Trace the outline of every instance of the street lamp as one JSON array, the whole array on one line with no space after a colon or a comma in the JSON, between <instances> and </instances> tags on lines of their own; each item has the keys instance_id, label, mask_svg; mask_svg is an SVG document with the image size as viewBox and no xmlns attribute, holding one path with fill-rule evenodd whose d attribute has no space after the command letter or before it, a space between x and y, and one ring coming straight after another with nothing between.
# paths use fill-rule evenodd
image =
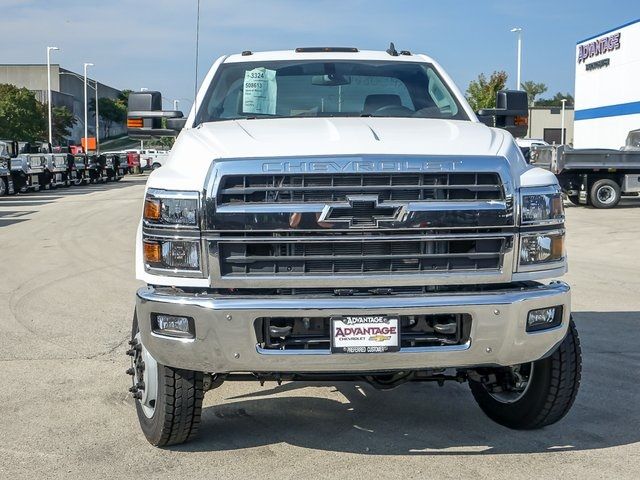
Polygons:
<instances>
[{"instance_id":1,"label":"street lamp","mask_svg":"<svg viewBox=\"0 0 640 480\"><path fill-rule=\"evenodd\" d=\"M565 99L561 99L562 106L561 125L561 145L565 145L565 104L567 100Z\"/></svg>"},{"instance_id":2,"label":"street lamp","mask_svg":"<svg viewBox=\"0 0 640 480\"><path fill-rule=\"evenodd\" d=\"M84 153L86 154L88 150L88 115L87 84L87 67L95 65L92 63L83 63L84 73L84 139L85 143L84 148Z\"/></svg>"},{"instance_id":3,"label":"street lamp","mask_svg":"<svg viewBox=\"0 0 640 480\"><path fill-rule=\"evenodd\" d=\"M516 27L509 30L513 33L517 33L517 85L516 89L521 91L521 69L522 47L522 28Z\"/></svg>"},{"instance_id":4,"label":"street lamp","mask_svg":"<svg viewBox=\"0 0 640 480\"><path fill-rule=\"evenodd\" d=\"M48 46L46 51L47 53L47 93L48 115L48 138L50 145L52 142L52 108L51 101L52 103L51 86L51 79L50 56L50 52L53 50L59 50L59 48L54 46Z\"/></svg>"},{"instance_id":5,"label":"street lamp","mask_svg":"<svg viewBox=\"0 0 640 480\"><path fill-rule=\"evenodd\" d=\"M98 99L99 101L98 92L98 84L97 80L94 80L95 88L95 128L96 134L95 132L96 138L96 154L100 153L99 152L99 110Z\"/></svg>"}]
</instances>

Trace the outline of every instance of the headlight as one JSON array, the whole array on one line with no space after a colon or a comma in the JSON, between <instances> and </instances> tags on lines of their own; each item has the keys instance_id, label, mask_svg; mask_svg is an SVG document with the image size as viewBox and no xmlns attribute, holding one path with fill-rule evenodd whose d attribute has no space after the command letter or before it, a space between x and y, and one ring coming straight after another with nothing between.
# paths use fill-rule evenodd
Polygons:
<instances>
[{"instance_id":1,"label":"headlight","mask_svg":"<svg viewBox=\"0 0 640 480\"><path fill-rule=\"evenodd\" d=\"M144 262L149 268L171 270L200 270L200 246L198 241L172 240L157 240L145 239L143 243Z\"/></svg>"},{"instance_id":2,"label":"headlight","mask_svg":"<svg viewBox=\"0 0 640 480\"><path fill-rule=\"evenodd\" d=\"M549 187L536 191L536 189L523 189L522 193L521 210L521 224L525 225L555 223L560 223L564 221L564 214L562 196L556 187Z\"/></svg>"},{"instance_id":3,"label":"headlight","mask_svg":"<svg viewBox=\"0 0 640 480\"><path fill-rule=\"evenodd\" d=\"M525 266L550 263L560 261L564 259L564 232L552 232L548 233L522 234L520 241L520 265Z\"/></svg>"},{"instance_id":4,"label":"headlight","mask_svg":"<svg viewBox=\"0 0 640 480\"><path fill-rule=\"evenodd\" d=\"M146 196L145 201L143 218L146 223L162 226L197 226L198 218L197 214L199 197L197 192L184 192L149 189Z\"/></svg>"}]
</instances>

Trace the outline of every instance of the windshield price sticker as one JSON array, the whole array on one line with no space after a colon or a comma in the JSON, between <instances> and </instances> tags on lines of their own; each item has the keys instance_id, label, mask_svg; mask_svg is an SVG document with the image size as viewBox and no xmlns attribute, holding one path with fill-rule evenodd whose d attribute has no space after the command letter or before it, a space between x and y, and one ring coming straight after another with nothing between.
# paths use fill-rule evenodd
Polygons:
<instances>
[{"instance_id":1,"label":"windshield price sticker","mask_svg":"<svg viewBox=\"0 0 640 480\"><path fill-rule=\"evenodd\" d=\"M267 69L263 67L259 67L245 72L243 87L243 104L242 109L244 113L275 115L276 111L277 92L276 71Z\"/></svg>"},{"instance_id":2,"label":"windshield price sticker","mask_svg":"<svg viewBox=\"0 0 640 480\"><path fill-rule=\"evenodd\" d=\"M344 316L342 317L331 317L332 334L331 339L331 353L379 353L395 351L399 351L399 317L377 316Z\"/></svg>"}]
</instances>

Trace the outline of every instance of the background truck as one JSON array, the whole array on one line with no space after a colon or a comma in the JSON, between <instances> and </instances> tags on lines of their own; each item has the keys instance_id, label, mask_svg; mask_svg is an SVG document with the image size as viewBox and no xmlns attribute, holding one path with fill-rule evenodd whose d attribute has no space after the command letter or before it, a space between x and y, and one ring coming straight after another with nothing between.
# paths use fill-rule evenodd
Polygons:
<instances>
[{"instance_id":1,"label":"background truck","mask_svg":"<svg viewBox=\"0 0 640 480\"><path fill-rule=\"evenodd\" d=\"M71 167L68 160L68 155L65 153L57 153L53 154L45 154L46 160L45 168L46 170L46 177L48 178L50 187L55 188L59 186L70 186L71 184L70 177L71 179Z\"/></svg>"},{"instance_id":2,"label":"background truck","mask_svg":"<svg viewBox=\"0 0 640 480\"><path fill-rule=\"evenodd\" d=\"M48 185L48 177L45 172L46 160L45 154L35 153L36 154L22 153L11 160L11 169L12 177L15 189L20 192L25 192L29 190L38 191Z\"/></svg>"},{"instance_id":3,"label":"background truck","mask_svg":"<svg viewBox=\"0 0 640 480\"><path fill-rule=\"evenodd\" d=\"M161 167L165 163L169 156L169 152L164 150L150 149L140 149L138 150L130 150L137 153L138 153L140 157L140 164L143 169L152 169L154 170Z\"/></svg>"},{"instance_id":4,"label":"background truck","mask_svg":"<svg viewBox=\"0 0 640 480\"><path fill-rule=\"evenodd\" d=\"M0 196L2 196L15 193L11 172L11 152L10 145L6 142L0 141Z\"/></svg>"},{"instance_id":5,"label":"background truck","mask_svg":"<svg viewBox=\"0 0 640 480\"><path fill-rule=\"evenodd\" d=\"M638 131L629 132L625 147L619 150L605 149L573 149L567 146L539 146L533 147L530 161L532 165L547 169L557 175L560 186L571 202L577 205L590 205L596 208L613 208L618 204L623 194L637 195L640 191L640 150L637 146L638 142Z\"/></svg>"},{"instance_id":6,"label":"background truck","mask_svg":"<svg viewBox=\"0 0 640 480\"><path fill-rule=\"evenodd\" d=\"M246 52L219 58L208 73L187 119L175 111L163 111L160 92L137 92L129 94L128 133L141 138L180 133L165 165L149 175L136 242L136 275L146 286L137 291L130 344L132 391L141 429L153 445L179 444L194 437L199 426L204 393L228 381L359 381L387 390L408 382L469 382L474 399L490 418L513 429L535 429L558 422L571 408L580 383L581 357L578 335L571 317L569 285L555 279L566 272L564 211L557 179L551 172L528 165L512 136L526 133L527 93L499 91L496 108L479 112L483 125L445 71L430 57L397 51L392 44L385 53L351 48L304 48L279 52Z\"/></svg>"},{"instance_id":7,"label":"background truck","mask_svg":"<svg viewBox=\"0 0 640 480\"><path fill-rule=\"evenodd\" d=\"M107 181L117 181L121 180L126 173L128 169L125 156L126 155L114 153L107 153L101 155L104 159L104 170Z\"/></svg>"}]
</instances>

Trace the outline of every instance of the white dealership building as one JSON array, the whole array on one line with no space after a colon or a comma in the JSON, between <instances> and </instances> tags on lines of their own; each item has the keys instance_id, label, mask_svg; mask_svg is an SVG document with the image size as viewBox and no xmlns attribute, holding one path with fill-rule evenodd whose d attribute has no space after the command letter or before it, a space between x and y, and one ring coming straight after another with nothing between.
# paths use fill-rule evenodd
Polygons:
<instances>
[{"instance_id":1,"label":"white dealership building","mask_svg":"<svg viewBox=\"0 0 640 480\"><path fill-rule=\"evenodd\" d=\"M574 148L605 148L618 149L624 145L629 130L640 129L640 19L634 21L588 38L577 43L576 50Z\"/></svg>"}]
</instances>

